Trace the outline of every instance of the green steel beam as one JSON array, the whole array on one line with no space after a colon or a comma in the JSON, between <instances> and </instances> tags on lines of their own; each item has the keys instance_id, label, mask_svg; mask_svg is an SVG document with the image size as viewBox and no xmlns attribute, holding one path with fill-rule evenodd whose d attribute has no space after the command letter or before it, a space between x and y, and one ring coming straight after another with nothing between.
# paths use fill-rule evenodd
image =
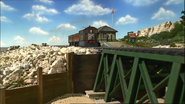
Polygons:
<instances>
[{"instance_id":1,"label":"green steel beam","mask_svg":"<svg viewBox=\"0 0 185 104\"><path fill-rule=\"evenodd\" d=\"M127 88L127 84L124 78L125 76L122 64L121 59L121 57L119 57L116 61L119 74L119 75L121 86L123 97L125 100L126 98Z\"/></svg>"},{"instance_id":2,"label":"green steel beam","mask_svg":"<svg viewBox=\"0 0 185 104\"><path fill-rule=\"evenodd\" d=\"M114 83L114 87L116 87L117 81L119 77L119 74L117 70L116 77Z\"/></svg>"},{"instance_id":3,"label":"green steel beam","mask_svg":"<svg viewBox=\"0 0 185 104\"><path fill-rule=\"evenodd\" d=\"M129 84L128 88L127 95L125 102L126 103L135 103L135 100L134 102L136 95L135 96L136 92L139 80L140 76L140 74L139 70L136 69L138 69L138 65L139 59L138 57L135 57L132 70Z\"/></svg>"},{"instance_id":4,"label":"green steel beam","mask_svg":"<svg viewBox=\"0 0 185 104\"><path fill-rule=\"evenodd\" d=\"M176 56L164 55L155 54L143 53L132 52L128 52L124 51L125 52L121 51L118 51L108 50L104 50L102 51L108 54L115 54L125 56L132 57L136 57L146 59L155 60L160 61L175 62L184 64L185 62L184 57L180 56Z\"/></svg>"},{"instance_id":5,"label":"green steel beam","mask_svg":"<svg viewBox=\"0 0 185 104\"><path fill-rule=\"evenodd\" d=\"M147 92L137 103L141 103L147 99L148 98L150 99L151 103L158 103L155 93L156 92L167 85L168 89L165 99L165 103L179 103L185 101L184 99L185 89L185 83L183 78L185 77L185 73L180 71L183 69L184 61L184 57L180 56L161 55L157 54L142 53L132 52L105 50L103 50L95 82L93 89L95 92L98 91L103 84L104 81L105 83L106 91L104 100L107 102L111 101L112 96L114 95L117 90L121 87L123 95L124 101L126 103L136 103L137 97L139 90L141 81L141 77L142 78ZM155 86L155 84L151 82L150 78L155 78L155 77L159 78L160 77L165 77L162 81ZM157 74L158 70L162 70L164 74ZM129 79L129 85L127 90L127 86L126 79ZM117 82L118 78L120 79L120 83L116 85L116 80ZM110 60L113 60L111 64L112 65L108 65ZM151 65L157 65L160 67L154 67ZM123 62L123 67L122 64L122 60ZM134 58L134 62L132 61ZM132 66L130 65L133 64ZM161 67L159 66L162 65ZM124 65L124 70L123 68ZM150 72L150 77L149 75Z\"/></svg>"},{"instance_id":6,"label":"green steel beam","mask_svg":"<svg viewBox=\"0 0 185 104\"><path fill-rule=\"evenodd\" d=\"M101 81L96 88L97 91L99 91L99 90L103 84L103 83L105 80L106 75Z\"/></svg>"},{"instance_id":7,"label":"green steel beam","mask_svg":"<svg viewBox=\"0 0 185 104\"><path fill-rule=\"evenodd\" d=\"M94 91L96 92L97 90L96 89L101 80L101 76L103 73L103 64L102 66L103 62L104 53L102 53L99 66L98 69L98 70L95 81L94 85L93 90Z\"/></svg>"},{"instance_id":8,"label":"green steel beam","mask_svg":"<svg viewBox=\"0 0 185 104\"><path fill-rule=\"evenodd\" d=\"M104 68L106 76L105 74L106 78L105 79L105 86L107 86L109 82L109 77L108 70L109 72L108 65L108 55L106 54L104 58Z\"/></svg>"},{"instance_id":9,"label":"green steel beam","mask_svg":"<svg viewBox=\"0 0 185 104\"><path fill-rule=\"evenodd\" d=\"M117 85L118 76L119 78L118 74L118 70L116 76L114 83L114 87L112 88L114 88L110 94L108 95L111 97L113 97L114 94L120 87L119 83L120 84L119 82L117 86L116 83Z\"/></svg>"},{"instance_id":10,"label":"green steel beam","mask_svg":"<svg viewBox=\"0 0 185 104\"><path fill-rule=\"evenodd\" d=\"M169 74L167 77L163 79L160 83L153 88L153 91L156 92L166 85L167 85L169 78ZM148 100L148 94L146 94L136 103L143 103L147 98Z\"/></svg>"},{"instance_id":11,"label":"green steel beam","mask_svg":"<svg viewBox=\"0 0 185 104\"><path fill-rule=\"evenodd\" d=\"M185 103L185 98L184 98L185 96L185 87L184 76L183 78L181 77L183 80L182 79L183 82L181 94L180 102L182 103L183 101L183 99Z\"/></svg>"},{"instance_id":12,"label":"green steel beam","mask_svg":"<svg viewBox=\"0 0 185 104\"><path fill-rule=\"evenodd\" d=\"M183 82L185 83L185 72L183 73L180 74L180 75Z\"/></svg>"},{"instance_id":13,"label":"green steel beam","mask_svg":"<svg viewBox=\"0 0 185 104\"><path fill-rule=\"evenodd\" d=\"M132 67L125 76L124 79L129 79L131 75L132 69Z\"/></svg>"},{"instance_id":14,"label":"green steel beam","mask_svg":"<svg viewBox=\"0 0 185 104\"><path fill-rule=\"evenodd\" d=\"M141 62L143 63L139 64L139 66L141 73L144 84L145 85L148 96L152 104L153 103L158 103L157 98L154 92L153 93L153 88L152 83L149 76L146 66L144 61Z\"/></svg>"},{"instance_id":15,"label":"green steel beam","mask_svg":"<svg viewBox=\"0 0 185 104\"><path fill-rule=\"evenodd\" d=\"M154 87L153 91L156 92L162 88L167 85L168 81L170 76L168 74L168 76L161 81L161 82Z\"/></svg>"},{"instance_id":16,"label":"green steel beam","mask_svg":"<svg viewBox=\"0 0 185 104\"><path fill-rule=\"evenodd\" d=\"M169 80L168 85L168 91L166 93L165 103L178 103L177 101L178 97L177 99L175 93L176 95L176 93L178 81L179 80L179 76L181 68L181 64L179 63L174 62L172 66L172 67Z\"/></svg>"},{"instance_id":17,"label":"green steel beam","mask_svg":"<svg viewBox=\"0 0 185 104\"><path fill-rule=\"evenodd\" d=\"M117 87L114 87L113 91L109 94L110 97L114 97L113 96L116 92L121 86L121 83L119 83L115 86Z\"/></svg>"},{"instance_id":18,"label":"green steel beam","mask_svg":"<svg viewBox=\"0 0 185 104\"><path fill-rule=\"evenodd\" d=\"M134 103L136 103L137 98L138 96L139 91L141 82L141 78L142 78L140 75L138 86L137 88L136 95Z\"/></svg>"},{"instance_id":19,"label":"green steel beam","mask_svg":"<svg viewBox=\"0 0 185 104\"><path fill-rule=\"evenodd\" d=\"M114 84L114 80L116 77L117 69L115 68L115 64L117 56L118 55L114 54L114 58L113 59L111 68L110 72L110 76L109 80L110 78L108 85L107 84L106 89L107 87L104 100L107 102L110 102L112 100L110 96L109 95L112 90L113 90Z\"/></svg>"}]
</instances>

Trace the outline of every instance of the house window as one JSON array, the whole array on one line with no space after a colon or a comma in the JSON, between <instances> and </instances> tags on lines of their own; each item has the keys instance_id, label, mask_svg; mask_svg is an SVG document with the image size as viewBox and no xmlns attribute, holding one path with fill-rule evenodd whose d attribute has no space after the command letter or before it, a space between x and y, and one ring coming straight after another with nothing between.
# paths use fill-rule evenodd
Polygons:
<instances>
[{"instance_id":1,"label":"house window","mask_svg":"<svg viewBox=\"0 0 185 104\"><path fill-rule=\"evenodd\" d=\"M103 38L107 38L107 34L103 34Z\"/></svg>"},{"instance_id":2,"label":"house window","mask_svg":"<svg viewBox=\"0 0 185 104\"><path fill-rule=\"evenodd\" d=\"M92 30L90 30L90 33L92 33Z\"/></svg>"},{"instance_id":3,"label":"house window","mask_svg":"<svg viewBox=\"0 0 185 104\"><path fill-rule=\"evenodd\" d=\"M88 33L88 30L84 31L87 33Z\"/></svg>"},{"instance_id":4,"label":"house window","mask_svg":"<svg viewBox=\"0 0 185 104\"><path fill-rule=\"evenodd\" d=\"M83 38L83 34L80 35L80 40L85 40Z\"/></svg>"},{"instance_id":5,"label":"house window","mask_svg":"<svg viewBox=\"0 0 185 104\"><path fill-rule=\"evenodd\" d=\"M97 33L97 30L95 30L95 33Z\"/></svg>"}]
</instances>

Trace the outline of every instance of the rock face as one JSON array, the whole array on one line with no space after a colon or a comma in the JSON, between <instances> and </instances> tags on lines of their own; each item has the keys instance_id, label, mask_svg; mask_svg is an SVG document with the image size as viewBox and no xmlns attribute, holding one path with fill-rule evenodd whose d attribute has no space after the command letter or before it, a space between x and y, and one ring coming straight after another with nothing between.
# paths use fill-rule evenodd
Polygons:
<instances>
[{"instance_id":1,"label":"rock face","mask_svg":"<svg viewBox=\"0 0 185 104\"><path fill-rule=\"evenodd\" d=\"M37 67L42 67L43 69L43 74L51 74L65 72L67 71L67 66L66 68L67 63L66 58L66 53L73 52L76 54L96 54L98 50L93 49L89 48L75 47L71 46L73 47L62 48L50 46L35 45L31 45L27 47L11 47L8 51L2 52L0 54L0 87L2 86L6 88L12 88L19 87L32 84L36 84L37 82Z\"/></svg>"},{"instance_id":2,"label":"rock face","mask_svg":"<svg viewBox=\"0 0 185 104\"><path fill-rule=\"evenodd\" d=\"M148 37L149 37L154 34L159 33L163 31L170 31L174 28L174 24L176 23L180 23L180 21L176 21L172 23L170 22L172 21L168 21L166 22L165 22L159 25L149 28L145 28L142 30L140 31L139 29L136 33L136 35L139 37L148 35Z\"/></svg>"}]
</instances>

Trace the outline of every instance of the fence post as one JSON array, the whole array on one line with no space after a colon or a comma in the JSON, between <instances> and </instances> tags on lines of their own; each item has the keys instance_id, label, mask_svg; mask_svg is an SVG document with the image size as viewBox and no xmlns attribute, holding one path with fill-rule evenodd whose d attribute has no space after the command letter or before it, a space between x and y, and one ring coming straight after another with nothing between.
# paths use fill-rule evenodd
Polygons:
<instances>
[{"instance_id":1,"label":"fence post","mask_svg":"<svg viewBox=\"0 0 185 104\"><path fill-rule=\"evenodd\" d=\"M72 53L67 53L67 78L68 76L67 81L68 85L67 90L68 93L74 93L74 82L73 78L74 66L74 52L70 52Z\"/></svg>"},{"instance_id":2,"label":"fence post","mask_svg":"<svg viewBox=\"0 0 185 104\"><path fill-rule=\"evenodd\" d=\"M0 87L0 104L5 104L6 103L5 92L5 87Z\"/></svg>"},{"instance_id":3,"label":"fence post","mask_svg":"<svg viewBox=\"0 0 185 104\"><path fill-rule=\"evenodd\" d=\"M43 80L42 71L42 67L37 67L37 75L38 89L38 104L43 104Z\"/></svg>"}]
</instances>

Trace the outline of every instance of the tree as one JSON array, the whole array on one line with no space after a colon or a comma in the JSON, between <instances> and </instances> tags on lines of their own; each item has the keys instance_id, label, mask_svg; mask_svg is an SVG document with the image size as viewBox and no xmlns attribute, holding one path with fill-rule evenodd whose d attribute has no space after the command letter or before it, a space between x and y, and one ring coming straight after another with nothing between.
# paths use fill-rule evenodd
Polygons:
<instances>
[{"instance_id":1,"label":"tree","mask_svg":"<svg viewBox=\"0 0 185 104\"><path fill-rule=\"evenodd\" d=\"M185 11L182 11L181 14L184 14L184 15L180 17L182 20L180 22L185 26Z\"/></svg>"}]
</instances>

